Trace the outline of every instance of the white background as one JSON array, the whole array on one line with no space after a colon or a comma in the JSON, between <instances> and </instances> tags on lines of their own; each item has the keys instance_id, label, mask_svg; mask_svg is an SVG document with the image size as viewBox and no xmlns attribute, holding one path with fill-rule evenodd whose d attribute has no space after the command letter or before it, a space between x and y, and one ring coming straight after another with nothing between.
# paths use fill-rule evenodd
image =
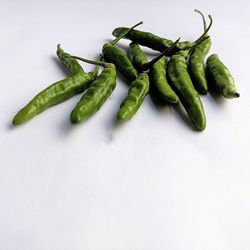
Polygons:
<instances>
[{"instance_id":1,"label":"white background","mask_svg":"<svg viewBox=\"0 0 250 250\"><path fill-rule=\"evenodd\" d=\"M250 250L250 89L249 76L250 34L249 1L134 1L130 0L122 1L66 1L0 0L0 74L1 78L0 107L0 250L7 250L135 250L170 249L168 250ZM39 91L49 84L65 77L66 73L55 56L56 46L59 42L66 51L90 58L96 58L105 42L112 38L111 31L118 26L130 26L139 21L145 21L140 28L175 40L180 34L183 40L195 40L202 32L201 18L192 11L195 7L214 17L214 24L210 32L213 42L211 52L218 53L223 62L229 67L236 81L241 97L233 100L214 98L209 95L202 97L207 118L207 129L203 132L194 131L179 110L169 106L155 105L148 96L137 114L130 122L118 127L114 122L115 113L127 92L127 84L119 78L117 82L117 87L110 98L96 115L82 124L70 126L69 114L81 95L48 110L22 126L14 128L10 125L13 115ZM93 66L83 64L84 70L93 70ZM119 44L127 46L129 42L124 40Z\"/></svg>"}]
</instances>

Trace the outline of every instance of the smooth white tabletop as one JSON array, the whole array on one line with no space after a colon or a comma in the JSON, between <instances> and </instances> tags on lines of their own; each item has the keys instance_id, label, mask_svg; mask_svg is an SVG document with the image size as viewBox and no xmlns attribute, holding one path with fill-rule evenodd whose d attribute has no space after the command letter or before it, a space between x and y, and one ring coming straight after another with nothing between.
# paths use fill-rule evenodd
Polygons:
<instances>
[{"instance_id":1,"label":"smooth white tabletop","mask_svg":"<svg viewBox=\"0 0 250 250\"><path fill-rule=\"evenodd\" d=\"M244 0L204 1L130 1L105 1L75 0L39 1L25 0L19 1L1 0L0 19L1 46L0 67L1 84L0 101L0 250L153 250L250 250L250 89L249 76L250 34L249 1ZM128 89L127 84L119 77L117 81L117 88L99 112L89 120L76 126L70 125L69 114L81 96L77 96L44 112L22 126L14 128L10 125L13 115L38 92L53 82L68 76L56 57L55 53L58 42L68 52L90 58L97 58L103 44L112 38L111 31L118 26L130 26L139 21L145 21L140 29L173 39L182 36L182 40L194 40L202 33L202 22L200 16L193 12L194 7L214 16L214 24L210 32L213 43L211 53L217 53L233 74L241 97L233 100L202 96L207 119L207 129L203 132L194 131L179 110L169 106L155 105L148 95L134 119L121 126L116 126L114 122L115 114ZM85 70L92 70L94 66L82 64ZM124 49L129 42L124 40L120 44Z\"/></svg>"}]
</instances>

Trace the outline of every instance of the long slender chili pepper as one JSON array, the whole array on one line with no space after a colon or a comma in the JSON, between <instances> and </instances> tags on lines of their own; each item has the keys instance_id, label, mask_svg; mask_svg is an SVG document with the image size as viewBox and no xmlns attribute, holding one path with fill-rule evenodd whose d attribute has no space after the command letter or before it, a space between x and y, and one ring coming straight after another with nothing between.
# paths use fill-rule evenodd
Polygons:
<instances>
[{"instance_id":1,"label":"long slender chili pepper","mask_svg":"<svg viewBox=\"0 0 250 250\"><path fill-rule=\"evenodd\" d=\"M227 67L223 64L216 54L213 54L208 57L206 64L207 64L207 67L208 83L212 85L217 92L223 95L224 97L229 98L236 98L240 96L236 88L234 80L230 72Z\"/></svg>"},{"instance_id":2,"label":"long slender chili pepper","mask_svg":"<svg viewBox=\"0 0 250 250\"><path fill-rule=\"evenodd\" d=\"M167 69L167 73L171 83L180 100L187 112L195 128L199 130L204 130L206 125L206 119L202 103L199 96L198 92L194 88L191 80L189 75L186 60L184 56L176 54L178 55L173 55L168 63Z\"/></svg>"},{"instance_id":3,"label":"long slender chili pepper","mask_svg":"<svg viewBox=\"0 0 250 250\"><path fill-rule=\"evenodd\" d=\"M165 55L167 56L171 53L173 49L175 49L176 44L179 42L180 38L178 38L169 48L165 50L159 55L152 59L152 60L148 62L146 55L141 50L139 45L135 43L134 42L130 43L129 48L130 59L133 64L137 69L140 72L145 71L151 67L151 66Z\"/></svg>"},{"instance_id":4,"label":"long slender chili pepper","mask_svg":"<svg viewBox=\"0 0 250 250\"><path fill-rule=\"evenodd\" d=\"M51 85L39 93L25 106L16 114L12 121L13 125L18 125L23 123L29 120L39 113L51 106L58 104L83 91L93 82L96 77L96 72L91 72L87 73L83 72L80 72L76 74L63 80L57 82Z\"/></svg>"},{"instance_id":5,"label":"long slender chili pepper","mask_svg":"<svg viewBox=\"0 0 250 250\"><path fill-rule=\"evenodd\" d=\"M101 61L94 61L83 58L82 57L72 56L73 58L84 61L84 62L97 65L104 67L104 69L87 90L84 94L71 113L70 118L72 123L78 123L83 120L85 120L91 116L98 111L107 99L111 94L115 88L116 84L116 69L114 64Z\"/></svg>"},{"instance_id":6,"label":"long slender chili pepper","mask_svg":"<svg viewBox=\"0 0 250 250\"><path fill-rule=\"evenodd\" d=\"M168 39L163 38L153 34L153 33L141 31L136 29L130 30L130 32L128 27L119 27L112 31L113 36L118 37L122 34L123 34L127 31L129 31L124 37L134 42L143 46L145 46L154 50L162 52L163 51L167 48L169 48L173 43L173 41ZM184 41L186 42L180 42L176 44L176 51L187 49L193 46L193 42Z\"/></svg>"},{"instance_id":7,"label":"long slender chili pepper","mask_svg":"<svg viewBox=\"0 0 250 250\"><path fill-rule=\"evenodd\" d=\"M61 48L60 44L58 44L57 47L57 52L56 52L58 57L61 62L69 72L73 75L84 71L83 69L76 59L73 58Z\"/></svg>"},{"instance_id":8,"label":"long slender chili pepper","mask_svg":"<svg viewBox=\"0 0 250 250\"><path fill-rule=\"evenodd\" d=\"M174 41L160 37L149 32L146 32L134 29L130 30L126 27L119 27L112 31L113 36L118 37L126 32L129 32L122 38L126 38L134 42L139 44L161 52L172 45ZM184 50L188 50L194 46L195 45L193 44L198 42L198 40L194 41L196 42L183 41L185 42L178 42L175 47L175 50L173 50L173 54L179 51Z\"/></svg>"},{"instance_id":9,"label":"long slender chili pepper","mask_svg":"<svg viewBox=\"0 0 250 250\"><path fill-rule=\"evenodd\" d=\"M149 79L147 74L145 73L141 73L130 86L128 93L128 94L121 104L121 105L117 113L117 119L124 121L130 120L138 110L142 103L149 90Z\"/></svg>"},{"instance_id":10,"label":"long slender chili pepper","mask_svg":"<svg viewBox=\"0 0 250 250\"><path fill-rule=\"evenodd\" d=\"M170 103L178 103L179 99L178 97L169 84L167 79L166 74L167 58L165 57L163 57L152 66L149 72L150 83L151 85L162 98L166 101Z\"/></svg>"},{"instance_id":11,"label":"long slender chili pepper","mask_svg":"<svg viewBox=\"0 0 250 250\"><path fill-rule=\"evenodd\" d=\"M170 80L170 82L174 90L180 99L180 100L187 112L191 120L191 121L195 128L201 131L205 129L206 125L206 119L203 106L198 93L195 89L193 85L190 77L188 72L188 68L186 59L186 55L183 55L182 51L181 51L171 57L168 63L167 68L167 74ZM195 45L198 46L198 44L206 39L209 39L209 37L204 37Z\"/></svg>"},{"instance_id":12,"label":"long slender chili pepper","mask_svg":"<svg viewBox=\"0 0 250 250\"><path fill-rule=\"evenodd\" d=\"M199 44L193 51L190 55L189 60L189 70L191 78L196 89L200 94L206 94L208 90L206 76L204 60L205 57L209 51L211 46L211 41L210 37ZM203 19L204 31L207 29L206 25L206 21L204 16L202 12L195 10L197 12L201 15L202 19Z\"/></svg>"},{"instance_id":13,"label":"long slender chili pepper","mask_svg":"<svg viewBox=\"0 0 250 250\"><path fill-rule=\"evenodd\" d=\"M199 44L210 37L206 35L212 25L212 19L209 14L210 23L208 27L201 36L197 39L192 47L186 50L180 51L171 57L168 63L167 68L167 74L170 80L170 82L174 90L180 99L180 100L187 112L195 128L201 131L205 129L206 125L206 119L203 106L198 93L197 92L194 87L188 72L188 68L186 59L189 54L193 52Z\"/></svg>"},{"instance_id":14,"label":"long slender chili pepper","mask_svg":"<svg viewBox=\"0 0 250 250\"><path fill-rule=\"evenodd\" d=\"M146 65L148 62L148 60L146 56L142 51L138 43L134 42L131 42L129 45L128 55L130 59L130 60L135 68L139 71L141 71L141 67L142 65Z\"/></svg>"}]
</instances>

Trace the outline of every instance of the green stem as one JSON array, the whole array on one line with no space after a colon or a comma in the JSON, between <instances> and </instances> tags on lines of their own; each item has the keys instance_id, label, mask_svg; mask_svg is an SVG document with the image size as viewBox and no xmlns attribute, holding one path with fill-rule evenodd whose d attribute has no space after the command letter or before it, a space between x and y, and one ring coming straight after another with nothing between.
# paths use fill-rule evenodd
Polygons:
<instances>
[{"instance_id":1,"label":"green stem","mask_svg":"<svg viewBox=\"0 0 250 250\"><path fill-rule=\"evenodd\" d=\"M99 70L99 65L96 65L94 72L95 76L98 76Z\"/></svg>"},{"instance_id":2,"label":"green stem","mask_svg":"<svg viewBox=\"0 0 250 250\"><path fill-rule=\"evenodd\" d=\"M156 57L146 64L143 68L143 70L147 70L148 69L156 62L161 58L169 53L174 49L175 45L179 42L180 38L180 36L172 45L164 50L160 55Z\"/></svg>"},{"instance_id":3,"label":"green stem","mask_svg":"<svg viewBox=\"0 0 250 250\"><path fill-rule=\"evenodd\" d=\"M133 26L119 36L110 43L113 45L114 45L122 38L126 35L132 30L136 27L142 24L143 22L142 21L138 23Z\"/></svg>"},{"instance_id":4,"label":"green stem","mask_svg":"<svg viewBox=\"0 0 250 250\"><path fill-rule=\"evenodd\" d=\"M207 26L205 18L202 12L196 9L194 11L200 14L202 18L203 22L204 32L206 30Z\"/></svg>"},{"instance_id":5,"label":"green stem","mask_svg":"<svg viewBox=\"0 0 250 250\"><path fill-rule=\"evenodd\" d=\"M105 67L110 63L108 63L101 61L95 61L80 57L71 55L71 57L76 59L79 60L80 60L87 63L100 66Z\"/></svg>"},{"instance_id":6,"label":"green stem","mask_svg":"<svg viewBox=\"0 0 250 250\"><path fill-rule=\"evenodd\" d=\"M194 43L197 43L206 36L212 25L213 21L212 17L210 16L212 15L208 15L208 16L210 20L209 26L208 26L204 32Z\"/></svg>"}]
</instances>

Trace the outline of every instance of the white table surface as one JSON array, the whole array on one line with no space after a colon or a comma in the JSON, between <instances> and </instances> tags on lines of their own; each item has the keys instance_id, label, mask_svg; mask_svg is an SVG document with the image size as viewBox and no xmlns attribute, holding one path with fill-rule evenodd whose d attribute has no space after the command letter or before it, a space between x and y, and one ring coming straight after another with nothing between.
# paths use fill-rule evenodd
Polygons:
<instances>
[{"instance_id":1,"label":"white table surface","mask_svg":"<svg viewBox=\"0 0 250 250\"><path fill-rule=\"evenodd\" d=\"M149 250L153 249L184 250L250 250L250 90L249 75L250 35L249 0L205 1L103 1L75 0L39 1L25 0L19 1L1 0L0 6L0 74L1 78L0 109L0 250L7 250ZM49 109L24 125L16 128L10 126L14 114L39 91L49 84L65 77L66 73L58 62L55 53L58 42L66 51L90 58L96 58L103 44L112 38L111 31L118 26L130 26L139 21L145 21L140 28L173 39L181 35L183 40L193 40L203 31L200 17L192 11L195 7L214 17L214 24L210 32L213 42L211 53L218 53L223 62L229 67L236 81L241 97L233 100L214 98L209 95L202 97L207 118L207 129L203 132L195 132L178 111L169 106L155 106L148 96L137 114L129 123L119 126L114 125L115 113L127 91L127 85L119 78L114 93L97 114L87 121L77 126L70 126L69 114L79 99L79 95L62 104ZM92 70L93 66L83 64L84 69ZM129 42L124 39L120 44L126 47Z\"/></svg>"}]
</instances>

